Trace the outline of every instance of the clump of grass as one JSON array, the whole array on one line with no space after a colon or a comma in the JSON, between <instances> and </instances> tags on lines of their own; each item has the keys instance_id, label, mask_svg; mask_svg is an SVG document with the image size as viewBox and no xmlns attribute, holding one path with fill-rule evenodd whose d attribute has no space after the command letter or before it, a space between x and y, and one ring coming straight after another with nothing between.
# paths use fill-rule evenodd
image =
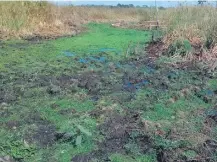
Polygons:
<instances>
[{"instance_id":1,"label":"clump of grass","mask_svg":"<svg viewBox=\"0 0 217 162\"><path fill-rule=\"evenodd\" d=\"M199 59L208 64L216 64L217 60L216 61L217 56L215 50L217 42L217 18L216 20L217 13L215 8L211 6L196 6L192 7L188 6L182 6L180 7L167 9L165 10L161 10L159 16L159 20L167 23L167 27L165 31L166 34L163 40L166 49L176 42L184 39L190 43L195 50L189 55L185 54L184 61L189 60ZM198 56L193 55L195 51L199 51ZM210 69L215 69L216 67Z\"/></svg>"},{"instance_id":2,"label":"clump of grass","mask_svg":"<svg viewBox=\"0 0 217 162\"><path fill-rule=\"evenodd\" d=\"M184 37L188 39L193 42L194 37L202 38L200 39L205 42L206 40L209 36L213 36L212 40L216 43L217 39L216 34L217 30L216 26L217 22L216 18L217 14L216 10L214 7L208 6L199 7L181 6L183 7L172 8L165 10L160 10L161 14L159 14L159 19L161 20L165 20L165 21L168 25L167 31L168 35L165 40L169 44L173 41L180 37Z\"/></svg>"},{"instance_id":3,"label":"clump of grass","mask_svg":"<svg viewBox=\"0 0 217 162\"><path fill-rule=\"evenodd\" d=\"M41 33L42 36L44 32L48 34L46 35L49 35L49 33L62 34L67 33L69 29L57 18L58 14L54 14L56 9L55 10L56 7L51 4L44 2L1 2L0 5L1 12L0 15L0 25L1 37L16 37Z\"/></svg>"},{"instance_id":4,"label":"clump of grass","mask_svg":"<svg viewBox=\"0 0 217 162\"><path fill-rule=\"evenodd\" d=\"M184 56L189 52L193 49L192 48L190 42L188 40L184 40L182 41L178 40L176 41L168 47L168 51L169 49L168 54L171 56L173 56L177 54L183 56Z\"/></svg>"}]
</instances>

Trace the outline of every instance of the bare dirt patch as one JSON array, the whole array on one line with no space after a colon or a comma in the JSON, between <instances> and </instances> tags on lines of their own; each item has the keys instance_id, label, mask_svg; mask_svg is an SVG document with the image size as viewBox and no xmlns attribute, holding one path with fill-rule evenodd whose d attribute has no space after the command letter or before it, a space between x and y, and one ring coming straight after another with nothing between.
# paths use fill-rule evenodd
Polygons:
<instances>
[{"instance_id":1,"label":"bare dirt patch","mask_svg":"<svg viewBox=\"0 0 217 162\"><path fill-rule=\"evenodd\" d=\"M135 149L137 149L139 153L144 154L152 151L153 150L153 146L151 138L148 136L144 130L143 124L141 122L139 113L128 111L125 115L121 115L114 112L111 116L107 118L105 122L101 125L99 127L100 134L104 136L105 137L103 141L102 142L98 142L98 150L96 150L92 152L87 154L77 155L72 158L72 162L86 161L90 161L94 159L98 159L102 161L110 161L109 159L109 155L113 153L118 153L125 154L132 153L131 146L134 145Z\"/></svg>"}]
</instances>

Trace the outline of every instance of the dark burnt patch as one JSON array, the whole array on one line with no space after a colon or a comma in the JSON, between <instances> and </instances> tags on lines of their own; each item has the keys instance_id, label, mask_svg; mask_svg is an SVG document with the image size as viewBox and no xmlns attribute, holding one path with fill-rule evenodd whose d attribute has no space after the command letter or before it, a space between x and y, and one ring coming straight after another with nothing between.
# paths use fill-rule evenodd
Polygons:
<instances>
[{"instance_id":1,"label":"dark burnt patch","mask_svg":"<svg viewBox=\"0 0 217 162\"><path fill-rule=\"evenodd\" d=\"M13 130L11 129L16 129L21 126L21 122L19 121L11 121L13 120L9 121L6 123L6 126L7 128Z\"/></svg>"},{"instance_id":2,"label":"dark burnt patch","mask_svg":"<svg viewBox=\"0 0 217 162\"><path fill-rule=\"evenodd\" d=\"M0 91L0 103L5 103L3 102L8 103L9 103L13 102L17 100L18 94L16 94L16 93L12 88L11 90L7 89L4 87L5 88L1 88Z\"/></svg>"},{"instance_id":3,"label":"dark burnt patch","mask_svg":"<svg viewBox=\"0 0 217 162\"><path fill-rule=\"evenodd\" d=\"M90 94L96 94L100 91L102 82L103 82L102 78L103 74L99 72L98 73L96 72L87 72L89 73L84 73L79 75L78 78L78 87L87 89Z\"/></svg>"},{"instance_id":4,"label":"dark burnt patch","mask_svg":"<svg viewBox=\"0 0 217 162\"><path fill-rule=\"evenodd\" d=\"M37 145L42 148L49 146L51 146L56 140L56 135L55 137L56 131L56 130L54 126L52 125L37 125L36 128L28 130L28 132L26 132L25 136L25 140L30 143L35 143Z\"/></svg>"},{"instance_id":5,"label":"dark burnt patch","mask_svg":"<svg viewBox=\"0 0 217 162\"><path fill-rule=\"evenodd\" d=\"M105 122L98 127L99 130L101 135L104 136L104 140L102 142L98 142L97 144L98 146L98 150L95 150L88 154L85 154L77 155L72 158L72 162L78 162L79 160L90 161L94 159L97 159L101 161L110 161L109 156L113 153L127 154L132 153L136 153L128 146L134 145L137 150L138 150L137 154L145 154L150 152L153 151L153 144L151 139L146 133L143 128L143 126L141 122L140 121L140 114L136 112L126 112L126 114L125 115L121 115L115 112L113 112L113 114L107 118Z\"/></svg>"},{"instance_id":6,"label":"dark burnt patch","mask_svg":"<svg viewBox=\"0 0 217 162\"><path fill-rule=\"evenodd\" d=\"M150 55L148 56L155 58L161 56L159 55L165 52L165 47L164 47L165 45L162 41L158 40L160 41L156 41L149 43L149 44L146 49L148 54Z\"/></svg>"},{"instance_id":7,"label":"dark burnt patch","mask_svg":"<svg viewBox=\"0 0 217 162\"><path fill-rule=\"evenodd\" d=\"M74 32L71 33L73 34L61 35L46 35L36 34L36 33L32 35L29 35L21 37L22 39L28 41L32 43L38 43L42 41L53 40L60 38L69 38L74 36L78 33L80 32L78 31Z\"/></svg>"}]
</instances>

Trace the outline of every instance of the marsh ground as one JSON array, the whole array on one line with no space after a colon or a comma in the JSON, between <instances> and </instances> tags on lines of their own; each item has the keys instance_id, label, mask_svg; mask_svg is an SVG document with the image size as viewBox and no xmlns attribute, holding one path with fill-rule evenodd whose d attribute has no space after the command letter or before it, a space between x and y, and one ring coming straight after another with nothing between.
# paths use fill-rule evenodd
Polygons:
<instances>
[{"instance_id":1,"label":"marsh ground","mask_svg":"<svg viewBox=\"0 0 217 162\"><path fill-rule=\"evenodd\" d=\"M9 156L18 161L53 161L62 162L73 161L77 162L96 161L129 162L134 161L143 162L194 161L216 161L217 138L217 78L216 73L209 73L195 62L174 65L170 63L170 57L157 55L161 53L158 42L150 44L152 32L127 29L112 28L109 24L96 24L92 23L86 26L87 31L75 37L61 38L49 41L36 40L28 41L0 41L0 48L1 57L0 64L0 92L1 123L2 127L0 144L2 157Z\"/></svg>"}]
</instances>

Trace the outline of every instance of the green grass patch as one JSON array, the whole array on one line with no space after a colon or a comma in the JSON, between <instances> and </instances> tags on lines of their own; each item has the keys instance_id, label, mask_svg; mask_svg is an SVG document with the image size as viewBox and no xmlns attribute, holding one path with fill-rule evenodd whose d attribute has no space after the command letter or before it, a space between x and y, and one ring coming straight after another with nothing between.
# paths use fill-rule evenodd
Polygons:
<instances>
[{"instance_id":1,"label":"green grass patch","mask_svg":"<svg viewBox=\"0 0 217 162\"><path fill-rule=\"evenodd\" d=\"M86 26L88 27L88 31L80 35L73 38L66 38L58 39L57 41L53 41L52 44L53 44L61 50L68 50L75 53L76 54L91 55L95 55L99 53L100 52L104 52L108 53L108 56L114 58L118 57L120 58L125 55L129 46L135 45L143 43L143 44L150 40L150 36L151 36L150 32L147 31L147 32L130 29L126 29L114 28L109 24L100 24L90 23L90 24Z\"/></svg>"},{"instance_id":2,"label":"green grass patch","mask_svg":"<svg viewBox=\"0 0 217 162\"><path fill-rule=\"evenodd\" d=\"M156 160L155 156L149 155L150 156L146 155L140 156L136 156L136 158L133 158L129 156L120 154L112 154L110 157L111 162L133 162L131 161L140 162L155 162Z\"/></svg>"},{"instance_id":3,"label":"green grass patch","mask_svg":"<svg viewBox=\"0 0 217 162\"><path fill-rule=\"evenodd\" d=\"M19 159L23 159L25 161L46 161L52 159L61 162L70 161L73 155L80 153L88 152L95 147L93 141L94 137L95 139L94 133L96 130L96 121L87 115L87 112L95 108L95 107L91 101L83 99L81 100L78 100L69 99L74 97L72 96L65 96L64 99L59 99L55 97L50 97L44 98L42 96L35 99L24 99L16 104L9 107L8 106L8 110L11 114L1 120L3 127L0 132L1 137L4 137L0 140L1 148L1 156L9 155L15 158ZM72 135L73 139L71 139L67 142L56 141L53 145L46 148L41 148L35 144L31 144L26 142L25 138L37 132L37 128L38 130L41 125L47 125L47 124L56 126L56 133L66 133ZM9 127L9 123L18 123L18 125ZM49 159L47 155L50 155ZM25 134L29 134L28 136ZM49 126L48 129L49 132Z\"/></svg>"},{"instance_id":4,"label":"green grass patch","mask_svg":"<svg viewBox=\"0 0 217 162\"><path fill-rule=\"evenodd\" d=\"M215 79L210 79L207 84L208 88L210 88L212 90L217 90L217 80Z\"/></svg>"},{"instance_id":5,"label":"green grass patch","mask_svg":"<svg viewBox=\"0 0 217 162\"><path fill-rule=\"evenodd\" d=\"M72 71L78 69L78 62L74 60L75 57L80 58L87 56L92 56L101 54L105 55L109 59L115 59L115 60L124 58L129 47L132 47L141 44L147 43L151 37L151 33L147 31L147 32L130 29L124 29L114 28L107 24L97 24L91 23L87 26L88 30L87 31L77 36L68 38L61 38L52 41L44 42L38 44L24 41L7 41L3 42L2 47L3 47L0 52L1 56L0 63L0 71L12 72L16 70L26 71L26 73L43 72L43 73L48 72L42 70L49 70L49 73L53 74L58 73L63 73L67 70ZM74 57L68 57L63 53L66 51L76 55Z\"/></svg>"}]
</instances>

